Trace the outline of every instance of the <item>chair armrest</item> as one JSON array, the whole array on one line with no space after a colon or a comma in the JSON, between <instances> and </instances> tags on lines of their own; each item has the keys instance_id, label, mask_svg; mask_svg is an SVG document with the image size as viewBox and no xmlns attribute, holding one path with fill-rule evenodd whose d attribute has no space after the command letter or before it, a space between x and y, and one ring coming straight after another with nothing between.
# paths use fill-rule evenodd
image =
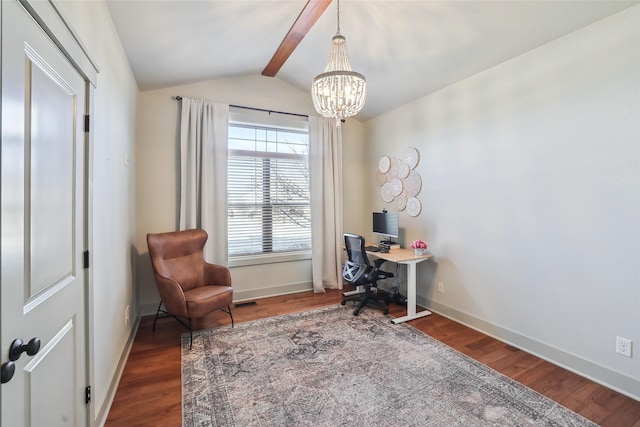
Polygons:
<instances>
[{"instance_id":1,"label":"chair armrest","mask_svg":"<svg viewBox=\"0 0 640 427\"><path fill-rule=\"evenodd\" d=\"M160 275L156 273L155 277L159 293L163 303L167 312L176 316L189 317L185 296L181 286L175 281Z\"/></svg>"},{"instance_id":2,"label":"chair armrest","mask_svg":"<svg viewBox=\"0 0 640 427\"><path fill-rule=\"evenodd\" d=\"M375 280L380 280L388 278L394 277L393 273L381 270L380 269L383 263L387 262L387 260L378 258L374 262L374 269L370 275L375 276Z\"/></svg>"},{"instance_id":3,"label":"chair armrest","mask_svg":"<svg viewBox=\"0 0 640 427\"><path fill-rule=\"evenodd\" d=\"M227 267L220 265L207 263L205 262L203 269L205 284L210 285L231 286L231 277L229 269Z\"/></svg>"},{"instance_id":4,"label":"chair armrest","mask_svg":"<svg viewBox=\"0 0 640 427\"><path fill-rule=\"evenodd\" d=\"M381 267L383 263L387 262L387 260L380 258L378 258L374 260L374 264L375 270L377 270Z\"/></svg>"}]
</instances>

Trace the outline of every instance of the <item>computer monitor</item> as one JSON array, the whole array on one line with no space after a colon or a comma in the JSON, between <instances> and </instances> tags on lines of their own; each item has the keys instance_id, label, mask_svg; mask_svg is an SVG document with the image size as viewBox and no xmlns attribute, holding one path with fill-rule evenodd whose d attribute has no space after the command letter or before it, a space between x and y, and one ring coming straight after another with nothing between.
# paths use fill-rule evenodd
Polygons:
<instances>
[{"instance_id":1,"label":"computer monitor","mask_svg":"<svg viewBox=\"0 0 640 427\"><path fill-rule=\"evenodd\" d=\"M385 211L381 212L373 212L373 227L372 229L373 233L384 237L388 243L393 238L398 238L399 234L399 217L398 213L391 213Z\"/></svg>"}]
</instances>

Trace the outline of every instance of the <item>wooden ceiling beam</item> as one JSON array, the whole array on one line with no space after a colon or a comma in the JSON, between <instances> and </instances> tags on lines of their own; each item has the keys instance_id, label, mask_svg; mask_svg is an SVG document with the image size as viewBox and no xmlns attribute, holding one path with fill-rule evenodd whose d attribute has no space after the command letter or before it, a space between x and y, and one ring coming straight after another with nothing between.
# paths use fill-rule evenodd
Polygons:
<instances>
[{"instance_id":1,"label":"wooden ceiling beam","mask_svg":"<svg viewBox=\"0 0 640 427\"><path fill-rule=\"evenodd\" d=\"M312 27L333 0L309 0L306 4L268 64L262 72L262 76L274 77L295 49Z\"/></svg>"}]
</instances>

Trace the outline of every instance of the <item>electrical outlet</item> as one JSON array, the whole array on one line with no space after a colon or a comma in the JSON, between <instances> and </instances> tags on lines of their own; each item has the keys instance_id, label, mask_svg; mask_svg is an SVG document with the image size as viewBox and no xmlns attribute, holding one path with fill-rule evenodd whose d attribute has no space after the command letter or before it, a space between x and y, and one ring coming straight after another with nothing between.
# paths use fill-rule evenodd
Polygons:
<instances>
[{"instance_id":1,"label":"electrical outlet","mask_svg":"<svg viewBox=\"0 0 640 427\"><path fill-rule=\"evenodd\" d=\"M632 357L632 341L628 339L620 337L616 337L616 353L620 354L627 357Z\"/></svg>"},{"instance_id":2,"label":"electrical outlet","mask_svg":"<svg viewBox=\"0 0 640 427\"><path fill-rule=\"evenodd\" d=\"M127 305L124 311L124 321L127 326L129 324L130 316L130 305Z\"/></svg>"},{"instance_id":3,"label":"electrical outlet","mask_svg":"<svg viewBox=\"0 0 640 427\"><path fill-rule=\"evenodd\" d=\"M443 282L438 282L437 287L438 292L443 293L445 292L445 286Z\"/></svg>"}]
</instances>

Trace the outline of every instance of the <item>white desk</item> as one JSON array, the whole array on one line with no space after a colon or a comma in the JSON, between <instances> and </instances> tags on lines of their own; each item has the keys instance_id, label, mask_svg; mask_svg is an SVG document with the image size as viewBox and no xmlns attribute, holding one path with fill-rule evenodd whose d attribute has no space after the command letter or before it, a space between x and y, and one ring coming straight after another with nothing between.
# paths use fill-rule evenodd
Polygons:
<instances>
[{"instance_id":1,"label":"white desk","mask_svg":"<svg viewBox=\"0 0 640 427\"><path fill-rule=\"evenodd\" d=\"M431 311L425 310L417 313L416 292L416 276L417 264L432 257L432 255L428 255L416 256L413 249L392 249L387 253L367 251L367 254L395 263L407 265L407 315L399 318L393 319L392 322L396 324L430 315Z\"/></svg>"}]
</instances>

